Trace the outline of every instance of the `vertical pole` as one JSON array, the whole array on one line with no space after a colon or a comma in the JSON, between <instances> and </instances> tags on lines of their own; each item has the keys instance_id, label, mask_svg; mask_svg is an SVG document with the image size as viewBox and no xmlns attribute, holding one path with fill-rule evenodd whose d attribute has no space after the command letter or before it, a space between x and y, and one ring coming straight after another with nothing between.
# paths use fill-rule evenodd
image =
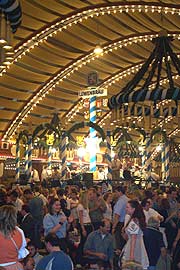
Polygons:
<instances>
[{"instance_id":1,"label":"vertical pole","mask_svg":"<svg viewBox=\"0 0 180 270\"><path fill-rule=\"evenodd\" d=\"M17 141L16 144L16 161L15 159L16 167L16 174L15 178L16 182L18 182L20 177L20 148L19 141Z\"/></svg>"},{"instance_id":2,"label":"vertical pole","mask_svg":"<svg viewBox=\"0 0 180 270\"><path fill-rule=\"evenodd\" d=\"M65 180L66 174L66 158L67 154L66 151L67 153L66 142L66 135L64 132L62 135L62 139L61 152L62 166L61 177L62 175L62 180Z\"/></svg>"},{"instance_id":3,"label":"vertical pole","mask_svg":"<svg viewBox=\"0 0 180 270\"><path fill-rule=\"evenodd\" d=\"M170 165L169 167L170 159L170 151L169 142L166 142L165 145L165 173L166 181L169 182L170 178Z\"/></svg>"},{"instance_id":4,"label":"vertical pole","mask_svg":"<svg viewBox=\"0 0 180 270\"><path fill-rule=\"evenodd\" d=\"M25 174L27 177L28 173L28 145L26 145L25 148L25 156L24 154L25 158Z\"/></svg>"},{"instance_id":5,"label":"vertical pole","mask_svg":"<svg viewBox=\"0 0 180 270\"><path fill-rule=\"evenodd\" d=\"M166 179L165 164L165 145L163 145L161 155L161 165L162 163L161 170L162 180Z\"/></svg>"},{"instance_id":6,"label":"vertical pole","mask_svg":"<svg viewBox=\"0 0 180 270\"><path fill-rule=\"evenodd\" d=\"M143 147L142 156L142 169L144 169L146 160L146 149L147 148Z\"/></svg>"},{"instance_id":7,"label":"vertical pole","mask_svg":"<svg viewBox=\"0 0 180 270\"><path fill-rule=\"evenodd\" d=\"M110 180L111 182L112 178L112 166L111 151L111 139L110 135L111 137L111 132L109 131L107 131L107 135L106 139L107 143L107 157L108 169L108 173L107 177L109 181Z\"/></svg>"},{"instance_id":8,"label":"vertical pole","mask_svg":"<svg viewBox=\"0 0 180 270\"><path fill-rule=\"evenodd\" d=\"M151 178L151 141L150 134L147 134L146 141L146 163L147 177L147 181L150 182Z\"/></svg>"},{"instance_id":9,"label":"vertical pole","mask_svg":"<svg viewBox=\"0 0 180 270\"><path fill-rule=\"evenodd\" d=\"M96 171L96 132L93 127L92 129L90 126L90 135L92 146L92 151L90 153L90 171L92 172ZM96 96L94 96L90 98L90 121L94 123L96 123Z\"/></svg>"},{"instance_id":10,"label":"vertical pole","mask_svg":"<svg viewBox=\"0 0 180 270\"><path fill-rule=\"evenodd\" d=\"M28 137L28 182L31 182L31 178L32 166L32 137L30 134Z\"/></svg>"},{"instance_id":11,"label":"vertical pole","mask_svg":"<svg viewBox=\"0 0 180 270\"><path fill-rule=\"evenodd\" d=\"M51 146L49 146L48 151L48 170L52 171L51 170L52 168L52 150Z\"/></svg>"}]
</instances>

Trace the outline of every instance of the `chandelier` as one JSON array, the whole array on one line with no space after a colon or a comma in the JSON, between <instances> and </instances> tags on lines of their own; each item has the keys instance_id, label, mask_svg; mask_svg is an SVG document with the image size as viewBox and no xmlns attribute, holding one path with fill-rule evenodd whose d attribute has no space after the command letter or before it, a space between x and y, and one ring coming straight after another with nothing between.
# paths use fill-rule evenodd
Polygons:
<instances>
[{"instance_id":1,"label":"chandelier","mask_svg":"<svg viewBox=\"0 0 180 270\"><path fill-rule=\"evenodd\" d=\"M0 1L0 69L6 68L13 60L14 58L14 52L12 44L13 33L15 33L17 29L21 22L21 16L22 14L20 5L19 1L13 1L9 0L7 1Z\"/></svg>"}]
</instances>

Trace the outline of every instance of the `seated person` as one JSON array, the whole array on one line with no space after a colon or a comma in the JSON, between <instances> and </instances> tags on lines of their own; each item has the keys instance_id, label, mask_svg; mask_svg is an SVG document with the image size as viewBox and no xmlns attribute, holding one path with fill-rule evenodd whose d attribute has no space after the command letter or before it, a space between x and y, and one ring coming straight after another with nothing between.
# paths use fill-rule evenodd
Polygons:
<instances>
[{"instance_id":1,"label":"seated person","mask_svg":"<svg viewBox=\"0 0 180 270\"><path fill-rule=\"evenodd\" d=\"M33 258L35 264L35 268L38 263L43 257L43 256L39 254L38 249L35 244L31 241L29 243L28 241L27 248L29 252L29 256Z\"/></svg>"},{"instance_id":2,"label":"seated person","mask_svg":"<svg viewBox=\"0 0 180 270\"><path fill-rule=\"evenodd\" d=\"M43 257L39 262L36 267L36 270L48 270L46 269L53 270L73 270L73 265L72 261L69 256L64 253L60 248L59 243L60 242L58 237L54 234L49 233L45 238L45 243L47 251L51 254L48 255Z\"/></svg>"},{"instance_id":3,"label":"seated person","mask_svg":"<svg viewBox=\"0 0 180 270\"><path fill-rule=\"evenodd\" d=\"M34 270L35 263L33 258L32 257L28 255L28 256L24 258L21 262L23 265L23 269L26 270Z\"/></svg>"},{"instance_id":4,"label":"seated person","mask_svg":"<svg viewBox=\"0 0 180 270\"><path fill-rule=\"evenodd\" d=\"M95 264L106 269L106 268L110 268L109 267L113 269L113 238L111 234L110 233L109 234L111 225L109 220L103 220L98 230L94 231L93 232L89 234L84 246L85 261L86 263Z\"/></svg>"}]
</instances>

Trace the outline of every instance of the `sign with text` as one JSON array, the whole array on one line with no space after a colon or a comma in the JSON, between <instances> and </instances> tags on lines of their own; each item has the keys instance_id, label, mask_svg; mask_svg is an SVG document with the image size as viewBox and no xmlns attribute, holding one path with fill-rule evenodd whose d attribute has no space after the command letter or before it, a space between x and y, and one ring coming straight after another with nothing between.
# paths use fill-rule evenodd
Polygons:
<instances>
[{"instance_id":1,"label":"sign with text","mask_svg":"<svg viewBox=\"0 0 180 270\"><path fill-rule=\"evenodd\" d=\"M98 97L101 96L107 96L107 89L100 88L96 87L91 87L86 90L79 91L79 97L84 98L88 98L94 96Z\"/></svg>"}]
</instances>

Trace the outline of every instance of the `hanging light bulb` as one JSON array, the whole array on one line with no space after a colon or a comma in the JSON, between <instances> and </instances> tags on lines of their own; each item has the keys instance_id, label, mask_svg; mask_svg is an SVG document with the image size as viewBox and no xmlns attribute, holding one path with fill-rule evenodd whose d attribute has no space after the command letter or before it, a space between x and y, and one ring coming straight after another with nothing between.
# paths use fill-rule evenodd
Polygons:
<instances>
[{"instance_id":1,"label":"hanging light bulb","mask_svg":"<svg viewBox=\"0 0 180 270\"><path fill-rule=\"evenodd\" d=\"M101 44L97 44L94 50L94 53L97 55L101 55L99 54L103 53L103 48L99 45Z\"/></svg>"}]
</instances>

